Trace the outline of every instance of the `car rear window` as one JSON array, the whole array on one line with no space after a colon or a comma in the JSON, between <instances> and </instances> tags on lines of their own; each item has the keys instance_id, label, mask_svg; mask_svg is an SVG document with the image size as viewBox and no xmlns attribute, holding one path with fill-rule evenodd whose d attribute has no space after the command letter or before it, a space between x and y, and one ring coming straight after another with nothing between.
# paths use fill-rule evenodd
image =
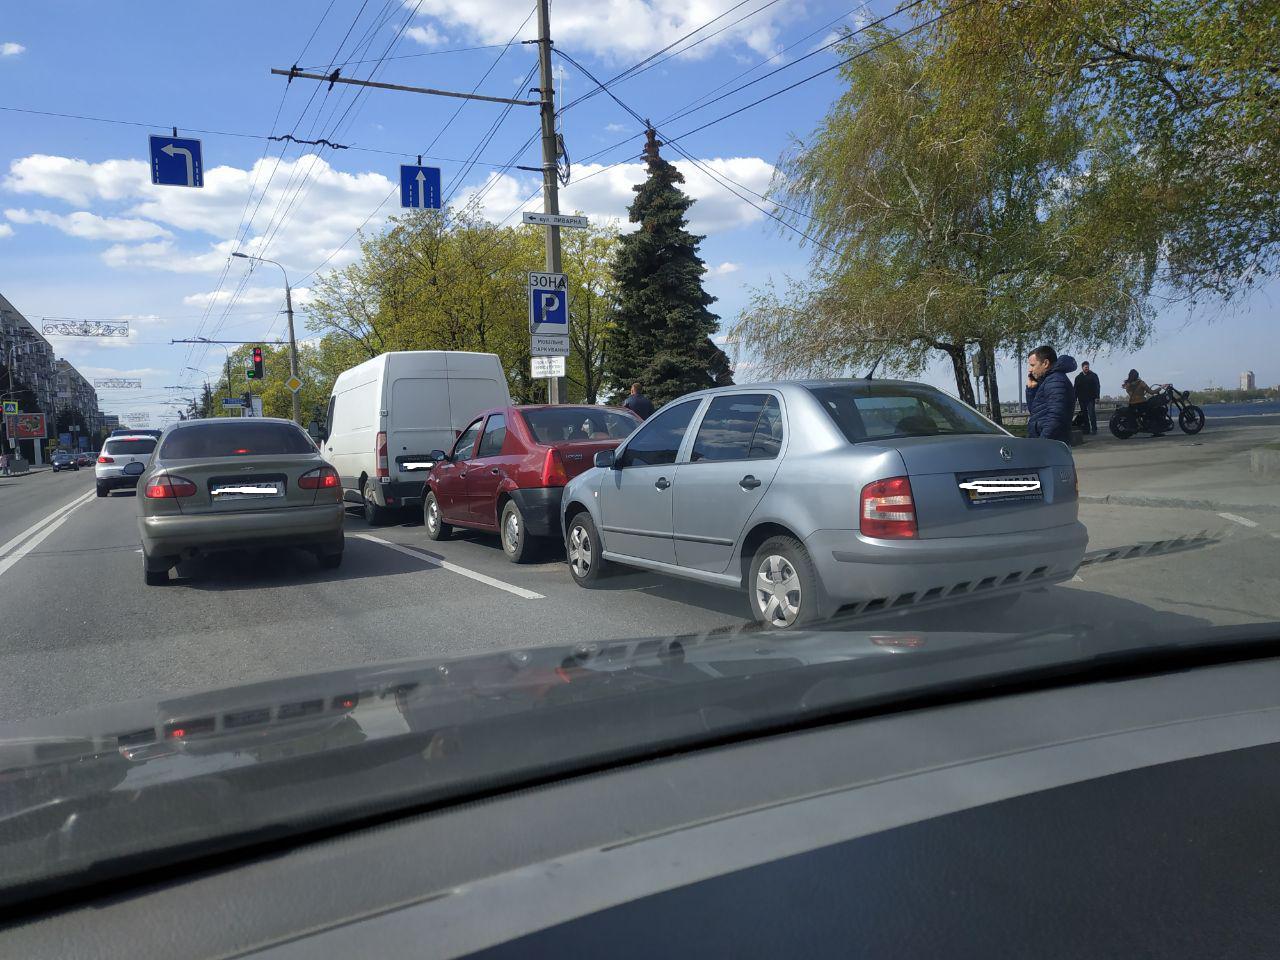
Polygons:
<instances>
[{"instance_id":1,"label":"car rear window","mask_svg":"<svg viewBox=\"0 0 1280 960\"><path fill-rule=\"evenodd\" d=\"M160 452L161 459L168 460L269 455L310 454L316 451L315 445L301 429L291 424L264 422L233 422L226 424L200 424L175 429L165 441Z\"/></svg>"},{"instance_id":2,"label":"car rear window","mask_svg":"<svg viewBox=\"0 0 1280 960\"><path fill-rule=\"evenodd\" d=\"M850 442L878 441L920 436L976 434L999 434L1001 430L967 406L940 391L898 384L851 384L808 388Z\"/></svg>"},{"instance_id":3,"label":"car rear window","mask_svg":"<svg viewBox=\"0 0 1280 960\"><path fill-rule=\"evenodd\" d=\"M538 443L553 443L598 440L622 440L631 434L640 423L638 419L628 415L589 406L575 407L561 407L522 411L524 418Z\"/></svg>"},{"instance_id":4,"label":"car rear window","mask_svg":"<svg viewBox=\"0 0 1280 960\"><path fill-rule=\"evenodd\" d=\"M156 448L157 440L149 438L116 438L107 440L104 446L104 454L123 454L142 455L151 454Z\"/></svg>"}]
</instances>

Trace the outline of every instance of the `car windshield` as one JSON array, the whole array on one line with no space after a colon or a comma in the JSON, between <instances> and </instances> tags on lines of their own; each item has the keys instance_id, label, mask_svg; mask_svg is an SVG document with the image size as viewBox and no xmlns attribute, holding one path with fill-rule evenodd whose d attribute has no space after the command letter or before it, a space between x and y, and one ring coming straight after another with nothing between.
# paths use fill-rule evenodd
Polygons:
<instances>
[{"instance_id":1,"label":"car windshield","mask_svg":"<svg viewBox=\"0 0 1280 960\"><path fill-rule=\"evenodd\" d=\"M620 440L626 438L636 428L638 421L633 416L595 407L578 407L568 406L561 408L546 408L523 411L523 415L535 440L540 443L555 443L594 440Z\"/></svg>"},{"instance_id":2,"label":"car windshield","mask_svg":"<svg viewBox=\"0 0 1280 960\"><path fill-rule=\"evenodd\" d=\"M175 429L164 440L158 456L165 461L211 458L271 455L314 454L316 449L314 443L296 425L267 422L191 424Z\"/></svg>"},{"instance_id":3,"label":"car windshield","mask_svg":"<svg viewBox=\"0 0 1280 960\"><path fill-rule=\"evenodd\" d=\"M810 387L810 392L819 402L849 442L880 441L919 436L972 434L1000 434L1000 429L970 408L939 391L899 384L871 384Z\"/></svg>"},{"instance_id":4,"label":"car windshield","mask_svg":"<svg viewBox=\"0 0 1280 960\"><path fill-rule=\"evenodd\" d=\"M122 438L108 439L103 446L103 453L111 455L149 455L155 450L157 443L155 439L144 437L126 437Z\"/></svg>"},{"instance_id":5,"label":"car windshield","mask_svg":"<svg viewBox=\"0 0 1280 960\"><path fill-rule=\"evenodd\" d=\"M100 897L317 838L625 764L640 779L660 756L701 764L703 749L912 707L920 750L953 742L929 718L934 702L1003 697L1001 685L1086 683L1080 675L1171 648L1245 657L1280 627L1280 1L613 0L80 3L8 1L0 13L0 916L10 890L61 910L81 887ZM185 905L221 921L226 904L190 898ZM1096 703L1125 708L1108 686Z\"/></svg>"}]
</instances>

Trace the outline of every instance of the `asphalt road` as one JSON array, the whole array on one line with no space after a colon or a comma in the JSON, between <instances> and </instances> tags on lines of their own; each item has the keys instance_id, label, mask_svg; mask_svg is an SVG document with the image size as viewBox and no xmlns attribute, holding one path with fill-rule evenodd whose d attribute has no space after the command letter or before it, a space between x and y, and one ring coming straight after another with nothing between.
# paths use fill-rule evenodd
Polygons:
<instances>
[{"instance_id":1,"label":"asphalt road","mask_svg":"<svg viewBox=\"0 0 1280 960\"><path fill-rule=\"evenodd\" d=\"M583 590L571 582L561 554L521 567L507 562L494 536L465 533L444 544L428 541L418 518L371 530L354 511L348 513L346 560L337 571L321 571L310 554L289 550L221 556L184 565L166 587L144 587L132 491L94 498L92 471L0 479L0 721L25 719L83 707L362 663L533 646L749 628L744 596L636 571L611 578L601 590ZM1014 634L1051 626L1082 624L1121 635L1128 631L1178 631L1211 625L1280 621L1280 514L1225 517L1218 510L1083 503L1080 515L1090 529L1090 556L1176 537L1198 536L1175 551L1088 563L1075 581L1024 595L1003 612L982 603L913 612L858 624L920 632L970 630ZM1103 489L1104 466L1131 482L1145 470L1168 474L1168 462L1146 467L1151 447L1097 446L1079 455L1083 491ZM1203 442L1238 449L1240 438L1205 436Z\"/></svg>"}]
</instances>

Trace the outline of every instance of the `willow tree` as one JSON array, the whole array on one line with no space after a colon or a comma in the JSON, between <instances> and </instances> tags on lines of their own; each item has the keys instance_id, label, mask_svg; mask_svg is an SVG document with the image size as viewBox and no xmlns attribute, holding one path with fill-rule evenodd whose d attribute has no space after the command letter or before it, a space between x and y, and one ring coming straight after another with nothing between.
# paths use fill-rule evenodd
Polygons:
<instances>
[{"instance_id":1,"label":"willow tree","mask_svg":"<svg viewBox=\"0 0 1280 960\"><path fill-rule=\"evenodd\" d=\"M1138 256L1116 256L1107 206L1096 199L1096 184L1106 177L1104 154L1089 147L1072 117L1054 109L1051 96L1011 84L958 82L946 32L937 29L909 42L885 33L863 34L861 49L850 39L840 52L852 59L840 69L846 88L808 139L795 142L780 162L773 190L779 213L810 239L811 269L807 280L790 282L782 294L768 287L756 291L731 336L758 369L775 376L861 372L873 366L913 376L940 354L950 361L961 400L975 402L967 359L975 348L993 365L997 354L1042 340L1093 345L1141 343L1148 325L1149 264ZM991 391L992 414L999 418L999 392Z\"/></svg>"}]
</instances>

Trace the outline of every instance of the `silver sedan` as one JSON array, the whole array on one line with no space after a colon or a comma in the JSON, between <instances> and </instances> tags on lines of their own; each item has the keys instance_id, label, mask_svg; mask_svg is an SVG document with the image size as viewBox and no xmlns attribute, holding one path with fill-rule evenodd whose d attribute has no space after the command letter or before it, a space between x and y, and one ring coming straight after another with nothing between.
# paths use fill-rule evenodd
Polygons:
<instances>
[{"instance_id":1,"label":"silver sedan","mask_svg":"<svg viewBox=\"0 0 1280 960\"><path fill-rule=\"evenodd\" d=\"M715 585L745 589L753 617L770 627L785 629L852 607L853 614L1002 595L1072 578L1083 557L1088 534L1079 520L1076 474L1070 449L1058 441L1015 438L970 408L930 386L902 381L827 380L728 387L691 394L663 407L615 451L597 454L595 467L571 481L563 498L563 524L571 575L578 584L592 587L618 563Z\"/></svg>"}]
</instances>

